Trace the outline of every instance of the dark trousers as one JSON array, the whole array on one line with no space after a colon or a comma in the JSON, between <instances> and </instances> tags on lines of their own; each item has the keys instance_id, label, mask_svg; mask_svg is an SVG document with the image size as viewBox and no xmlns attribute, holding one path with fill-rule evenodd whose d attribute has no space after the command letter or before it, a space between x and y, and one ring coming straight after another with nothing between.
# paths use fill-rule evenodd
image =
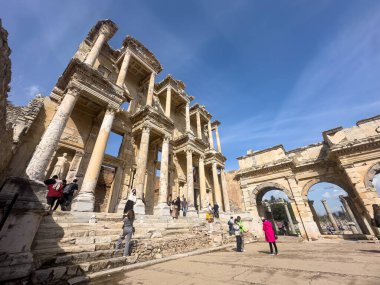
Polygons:
<instances>
[{"instance_id":1,"label":"dark trousers","mask_svg":"<svg viewBox=\"0 0 380 285\"><path fill-rule=\"evenodd\" d=\"M269 242L270 250L271 255L273 253L273 249L272 244L273 244L275 251L276 255L278 252L278 248L277 250L276 242Z\"/></svg>"},{"instance_id":2,"label":"dark trousers","mask_svg":"<svg viewBox=\"0 0 380 285\"><path fill-rule=\"evenodd\" d=\"M237 248L237 252L242 252L242 237L240 236L236 236Z\"/></svg>"}]
</instances>

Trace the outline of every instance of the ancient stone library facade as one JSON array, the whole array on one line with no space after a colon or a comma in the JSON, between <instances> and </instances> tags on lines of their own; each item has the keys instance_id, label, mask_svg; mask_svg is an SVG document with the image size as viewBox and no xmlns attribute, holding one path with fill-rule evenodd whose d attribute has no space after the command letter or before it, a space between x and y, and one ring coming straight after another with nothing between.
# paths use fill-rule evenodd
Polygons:
<instances>
[{"instance_id":1,"label":"ancient stone library facade","mask_svg":"<svg viewBox=\"0 0 380 285\"><path fill-rule=\"evenodd\" d=\"M197 209L203 209L217 201L222 210L230 211L224 164L226 159L222 154L218 130L220 122L214 119L204 106L194 102L194 98L186 93L184 83L168 74L160 83L155 78L162 70L160 62L143 44L130 36L125 38L120 48L114 49L107 42L119 28L111 21L106 20L97 22L81 44L56 84L49 97L37 97L27 107L8 107L8 118L14 124L13 145L13 156L7 167L5 175L22 176L41 181L55 174L69 182L78 177L80 190L71 207L75 211L119 212L123 210L129 190L136 187L137 193L136 213L142 214L169 215L167 203L169 197L185 196L188 200L190 214ZM112 132L123 138L117 156L105 154L106 146Z\"/></svg>"},{"instance_id":2,"label":"ancient stone library facade","mask_svg":"<svg viewBox=\"0 0 380 285\"><path fill-rule=\"evenodd\" d=\"M353 223L352 232L356 234L379 235L379 229L371 224L373 213L372 205L380 204L380 200L372 182L374 176L380 172L380 116L357 121L357 125L351 128L337 128L323 132L323 142L292 150L287 152L281 144L271 148L254 152L249 150L246 155L238 158L240 169L232 173L235 179L231 185L235 190L237 186L241 189L241 201L243 208L250 211L254 217L263 216L267 208L262 202L263 195L271 190L276 189L283 191L289 199L297 221L300 225L299 229L302 236L309 239L316 239L320 237L321 231L319 220L312 203L308 198L308 192L313 185L320 182L329 182L339 186L347 192L347 197L340 197L345 211ZM322 201L328 215L334 227L334 218L326 201Z\"/></svg>"}]
</instances>

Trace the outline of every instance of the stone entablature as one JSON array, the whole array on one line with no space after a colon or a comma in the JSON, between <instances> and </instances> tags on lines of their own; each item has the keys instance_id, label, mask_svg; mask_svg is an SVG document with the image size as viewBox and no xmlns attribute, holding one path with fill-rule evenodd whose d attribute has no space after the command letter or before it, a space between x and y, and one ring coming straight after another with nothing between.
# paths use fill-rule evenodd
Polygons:
<instances>
[{"instance_id":1,"label":"stone entablature","mask_svg":"<svg viewBox=\"0 0 380 285\"><path fill-rule=\"evenodd\" d=\"M380 199L371 182L374 176L380 172L380 135L378 131L380 127L380 115L366 120L359 121L355 127L344 129L340 127L322 133L325 141L286 152L282 145L278 145L271 148L255 152L249 150L246 155L238 158L239 162L239 170L235 172L235 178L240 184L243 204L246 210L250 210L254 215L261 216L262 212L261 198L267 191L277 189L285 192L291 201L292 207L298 221L303 226L299 229L305 238L318 238L320 232L317 227L315 213L308 199L307 193L314 184L321 182L330 182L343 188L348 194L347 200L357 222L356 229L359 233L378 235L378 228L370 226L373 215L372 204L380 204Z\"/></svg>"}]
</instances>

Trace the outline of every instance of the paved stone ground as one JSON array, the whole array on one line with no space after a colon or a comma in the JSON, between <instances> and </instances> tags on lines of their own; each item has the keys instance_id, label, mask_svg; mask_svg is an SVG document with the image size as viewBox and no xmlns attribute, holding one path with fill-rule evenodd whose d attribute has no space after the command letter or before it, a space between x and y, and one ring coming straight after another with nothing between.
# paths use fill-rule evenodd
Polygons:
<instances>
[{"instance_id":1,"label":"paved stone ground","mask_svg":"<svg viewBox=\"0 0 380 285\"><path fill-rule=\"evenodd\" d=\"M280 241L278 245L281 254L277 256L268 256L268 245L262 242L246 245L245 253L237 253L232 249L179 259L128 272L117 276L117 278L106 284L134 285L147 284L181 285L202 284L212 285L235 284L313 284L330 285L328 284L375 285L380 285L380 244L348 241L319 241L310 243L304 242Z\"/></svg>"}]
</instances>

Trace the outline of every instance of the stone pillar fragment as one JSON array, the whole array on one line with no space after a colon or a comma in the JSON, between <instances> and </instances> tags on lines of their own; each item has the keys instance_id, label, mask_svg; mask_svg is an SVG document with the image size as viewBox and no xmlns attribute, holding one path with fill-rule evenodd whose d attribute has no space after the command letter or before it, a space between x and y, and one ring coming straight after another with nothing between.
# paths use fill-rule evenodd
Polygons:
<instances>
[{"instance_id":1,"label":"stone pillar fragment","mask_svg":"<svg viewBox=\"0 0 380 285\"><path fill-rule=\"evenodd\" d=\"M194 186L193 167L193 161L192 157L193 153L193 150L189 149L186 150L187 171L187 197L188 207L189 211L195 211L194 204Z\"/></svg>"},{"instance_id":2,"label":"stone pillar fragment","mask_svg":"<svg viewBox=\"0 0 380 285\"><path fill-rule=\"evenodd\" d=\"M77 100L79 96L80 90L75 87L69 87L66 92L66 93L53 118L42 137L40 142L37 147L27 167L26 172L27 175L30 179L43 181L45 177L45 172L47 167L58 144L61 136Z\"/></svg>"},{"instance_id":3,"label":"stone pillar fragment","mask_svg":"<svg viewBox=\"0 0 380 285\"><path fill-rule=\"evenodd\" d=\"M221 191L218 177L217 164L216 162L213 162L212 167L213 180L215 197L216 201L220 208L221 210L222 208L222 202Z\"/></svg>"},{"instance_id":4,"label":"stone pillar fragment","mask_svg":"<svg viewBox=\"0 0 380 285\"><path fill-rule=\"evenodd\" d=\"M170 215L169 207L167 204L168 191L168 187L169 161L169 142L170 138L166 136L163 140L162 147L161 163L160 172L160 183L158 203L154 210L155 215L159 215L161 216L166 215Z\"/></svg>"},{"instance_id":5,"label":"stone pillar fragment","mask_svg":"<svg viewBox=\"0 0 380 285\"><path fill-rule=\"evenodd\" d=\"M222 152L220 140L218 129L218 126L215 127L215 131L217 146L218 152L222 153L220 152Z\"/></svg>"},{"instance_id":6,"label":"stone pillar fragment","mask_svg":"<svg viewBox=\"0 0 380 285\"><path fill-rule=\"evenodd\" d=\"M325 209L329 219L332 225L335 230L335 231L339 231L339 228L335 219L328 204L327 205L327 201L324 199L322 200L321 201Z\"/></svg>"},{"instance_id":7,"label":"stone pillar fragment","mask_svg":"<svg viewBox=\"0 0 380 285\"><path fill-rule=\"evenodd\" d=\"M131 55L129 51L126 51L124 56L123 60L119 73L116 83L117 86L123 87L123 85L125 81L126 76Z\"/></svg>"},{"instance_id":8,"label":"stone pillar fragment","mask_svg":"<svg viewBox=\"0 0 380 285\"><path fill-rule=\"evenodd\" d=\"M321 227L320 223L319 218L314 207L314 201L310 200L308 200L308 203L313 216L315 222L321 234L323 233L323 229Z\"/></svg>"},{"instance_id":9,"label":"stone pillar fragment","mask_svg":"<svg viewBox=\"0 0 380 285\"><path fill-rule=\"evenodd\" d=\"M210 149L214 149L213 134L212 135L211 121L208 122L208 127L209 141Z\"/></svg>"},{"instance_id":10,"label":"stone pillar fragment","mask_svg":"<svg viewBox=\"0 0 380 285\"><path fill-rule=\"evenodd\" d=\"M191 133L190 117L189 102L187 102L186 105L186 133Z\"/></svg>"},{"instance_id":11,"label":"stone pillar fragment","mask_svg":"<svg viewBox=\"0 0 380 285\"><path fill-rule=\"evenodd\" d=\"M226 212L230 212L230 208L228 192L228 184L227 184L225 175L224 168L221 168L221 175L222 189L223 195L224 209Z\"/></svg>"},{"instance_id":12,"label":"stone pillar fragment","mask_svg":"<svg viewBox=\"0 0 380 285\"><path fill-rule=\"evenodd\" d=\"M148 90L147 94L147 98L146 105L152 106L153 98L154 87L155 77L156 74L153 71L150 76Z\"/></svg>"},{"instance_id":13,"label":"stone pillar fragment","mask_svg":"<svg viewBox=\"0 0 380 285\"><path fill-rule=\"evenodd\" d=\"M168 87L167 90L166 98L165 115L169 118L170 118L171 112L171 87Z\"/></svg>"},{"instance_id":14,"label":"stone pillar fragment","mask_svg":"<svg viewBox=\"0 0 380 285\"><path fill-rule=\"evenodd\" d=\"M106 25L102 25L99 31L99 34L93 46L87 56L85 63L91 66L93 66L93 65L99 54L106 40L110 37L112 33L110 28Z\"/></svg>"},{"instance_id":15,"label":"stone pillar fragment","mask_svg":"<svg viewBox=\"0 0 380 285\"><path fill-rule=\"evenodd\" d=\"M354 225L355 229L353 231L354 234L361 233L363 233L362 232L354 215L346 199L348 198L341 195L340 195L339 198L344 208L346 213L347 213L350 220ZM350 228L353 229L352 225Z\"/></svg>"},{"instance_id":16,"label":"stone pillar fragment","mask_svg":"<svg viewBox=\"0 0 380 285\"><path fill-rule=\"evenodd\" d=\"M206 180L205 173L204 160L204 156L200 156L199 159L199 175L200 193L200 209L206 209L208 206L209 202L208 197L206 191Z\"/></svg>"},{"instance_id":17,"label":"stone pillar fragment","mask_svg":"<svg viewBox=\"0 0 380 285\"><path fill-rule=\"evenodd\" d=\"M137 200L136 204L134 208L137 214L145 214L145 206L142 200L143 198L145 178L148 156L149 145L150 129L149 127L144 127L142 131L141 139L140 144L137 161L136 182L136 192Z\"/></svg>"},{"instance_id":18,"label":"stone pillar fragment","mask_svg":"<svg viewBox=\"0 0 380 285\"><path fill-rule=\"evenodd\" d=\"M89 212L93 212L95 203L95 195L94 195L97 182L101 168L108 140L112 127L113 122L115 115L115 110L112 108L108 108L106 112L102 123L99 132L87 169L83 181L82 186L78 195L75 199L73 206L73 211Z\"/></svg>"},{"instance_id":19,"label":"stone pillar fragment","mask_svg":"<svg viewBox=\"0 0 380 285\"><path fill-rule=\"evenodd\" d=\"M197 126L197 137L200 139L202 139L201 121L200 114L199 112L196 112Z\"/></svg>"},{"instance_id":20,"label":"stone pillar fragment","mask_svg":"<svg viewBox=\"0 0 380 285\"><path fill-rule=\"evenodd\" d=\"M284 206L288 221L289 221L289 223L291 231L292 234L296 234L296 232L294 224L289 211L287 202L285 200L284 202Z\"/></svg>"}]
</instances>

